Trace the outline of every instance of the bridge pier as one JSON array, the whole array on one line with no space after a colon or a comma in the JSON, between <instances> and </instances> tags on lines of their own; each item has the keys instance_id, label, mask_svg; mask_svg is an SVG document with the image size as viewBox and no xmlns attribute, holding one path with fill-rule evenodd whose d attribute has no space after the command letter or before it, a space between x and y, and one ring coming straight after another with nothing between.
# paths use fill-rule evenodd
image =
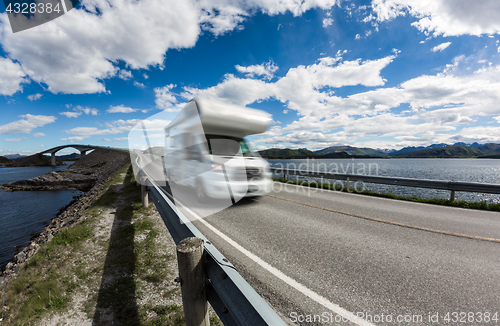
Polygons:
<instances>
[{"instance_id":1,"label":"bridge pier","mask_svg":"<svg viewBox=\"0 0 500 326\"><path fill-rule=\"evenodd\" d=\"M86 151L80 151L80 158L82 158L86 156Z\"/></svg>"},{"instance_id":2,"label":"bridge pier","mask_svg":"<svg viewBox=\"0 0 500 326\"><path fill-rule=\"evenodd\" d=\"M54 151L52 154L51 152L51 164L54 168L56 166L56 162L55 153Z\"/></svg>"}]
</instances>

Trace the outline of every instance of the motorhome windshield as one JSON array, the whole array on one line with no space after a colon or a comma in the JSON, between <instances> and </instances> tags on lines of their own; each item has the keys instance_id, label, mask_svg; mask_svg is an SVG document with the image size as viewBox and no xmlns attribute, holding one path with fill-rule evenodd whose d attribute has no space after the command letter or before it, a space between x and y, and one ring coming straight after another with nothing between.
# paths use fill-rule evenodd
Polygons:
<instances>
[{"instance_id":1,"label":"motorhome windshield","mask_svg":"<svg viewBox=\"0 0 500 326\"><path fill-rule=\"evenodd\" d=\"M239 153L244 156L249 157L254 157L255 155L249 148L246 143L244 139L240 139L231 137L224 136L206 135L208 143L209 150L209 154L220 156L234 156Z\"/></svg>"}]
</instances>

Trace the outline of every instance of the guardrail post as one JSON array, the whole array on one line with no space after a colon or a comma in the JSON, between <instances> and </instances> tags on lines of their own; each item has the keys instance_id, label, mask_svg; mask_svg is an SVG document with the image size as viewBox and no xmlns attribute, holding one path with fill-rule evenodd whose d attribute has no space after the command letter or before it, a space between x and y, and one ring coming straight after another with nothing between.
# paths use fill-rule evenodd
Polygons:
<instances>
[{"instance_id":1,"label":"guardrail post","mask_svg":"<svg viewBox=\"0 0 500 326\"><path fill-rule=\"evenodd\" d=\"M284 178L286 181L287 177L287 174L285 172L284 174Z\"/></svg>"},{"instance_id":2,"label":"guardrail post","mask_svg":"<svg viewBox=\"0 0 500 326\"><path fill-rule=\"evenodd\" d=\"M147 177L143 176L140 177L141 190L142 206L147 208L148 206L149 201L147 187L146 185L147 181Z\"/></svg>"},{"instance_id":3,"label":"guardrail post","mask_svg":"<svg viewBox=\"0 0 500 326\"><path fill-rule=\"evenodd\" d=\"M450 197L450 201L454 201L455 199L455 190L451 190Z\"/></svg>"},{"instance_id":4,"label":"guardrail post","mask_svg":"<svg viewBox=\"0 0 500 326\"><path fill-rule=\"evenodd\" d=\"M346 182L346 188L348 192L350 188L351 189L350 181L349 177L347 177Z\"/></svg>"},{"instance_id":5,"label":"guardrail post","mask_svg":"<svg viewBox=\"0 0 500 326\"><path fill-rule=\"evenodd\" d=\"M210 326L208 314L208 304L206 294L205 280L206 278L203 258L204 246L202 239L195 237L190 237L182 240L177 246L177 255L182 297L186 326Z\"/></svg>"}]
</instances>

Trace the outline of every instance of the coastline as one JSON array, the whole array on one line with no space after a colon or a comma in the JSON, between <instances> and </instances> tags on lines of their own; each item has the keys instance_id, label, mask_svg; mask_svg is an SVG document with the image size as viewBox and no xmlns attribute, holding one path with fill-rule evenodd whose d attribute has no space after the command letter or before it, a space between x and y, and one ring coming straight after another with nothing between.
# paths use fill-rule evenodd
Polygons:
<instances>
[{"instance_id":1,"label":"coastline","mask_svg":"<svg viewBox=\"0 0 500 326\"><path fill-rule=\"evenodd\" d=\"M0 267L0 291L6 287L10 280L14 279L19 273L21 266L25 262L36 253L40 246L48 242L63 228L71 225L78 221L80 217L80 212L88 208L99 195L102 191L106 183L117 170L130 163L130 158L128 153L116 150L98 149L91 153L81 162L77 161L70 166L94 168L94 176L92 179L92 186L88 189L80 196L74 199L67 205L61 208L55 217L51 219L50 223L39 232L31 237L26 246L17 253L7 263ZM27 191L31 190L38 191L62 189L79 189L71 186L64 188L58 188L50 187L51 180L46 180L46 187L41 187L33 186L33 190L26 187L16 190ZM6 189L5 185L1 188Z\"/></svg>"},{"instance_id":2,"label":"coastline","mask_svg":"<svg viewBox=\"0 0 500 326\"><path fill-rule=\"evenodd\" d=\"M68 325L108 325L112 324L157 325L181 325L185 323L176 257L176 245L155 206L143 207L141 203L141 187L136 183L130 161L109 178L100 188L98 194L88 206L80 211L80 218L57 234L20 267L20 273L0 293L0 297L7 298L3 307L3 325L32 325L45 326ZM210 325L223 325L209 305Z\"/></svg>"}]
</instances>

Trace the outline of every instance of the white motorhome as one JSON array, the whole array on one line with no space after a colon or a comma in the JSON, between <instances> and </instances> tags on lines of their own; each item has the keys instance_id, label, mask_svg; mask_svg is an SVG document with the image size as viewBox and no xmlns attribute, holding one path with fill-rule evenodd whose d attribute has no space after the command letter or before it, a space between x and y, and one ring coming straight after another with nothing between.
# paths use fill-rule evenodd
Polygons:
<instances>
[{"instance_id":1,"label":"white motorhome","mask_svg":"<svg viewBox=\"0 0 500 326\"><path fill-rule=\"evenodd\" d=\"M250 135L265 132L271 121L271 116L264 111L238 106L223 102L196 98L190 101L180 112L177 116L165 129L164 170L171 188L178 185L187 186L196 189L196 195L201 201L207 197L218 198L230 198L233 203L246 196L261 196L271 191L271 175L267 161L260 157L258 153L249 149L244 137Z\"/></svg>"}]
</instances>

